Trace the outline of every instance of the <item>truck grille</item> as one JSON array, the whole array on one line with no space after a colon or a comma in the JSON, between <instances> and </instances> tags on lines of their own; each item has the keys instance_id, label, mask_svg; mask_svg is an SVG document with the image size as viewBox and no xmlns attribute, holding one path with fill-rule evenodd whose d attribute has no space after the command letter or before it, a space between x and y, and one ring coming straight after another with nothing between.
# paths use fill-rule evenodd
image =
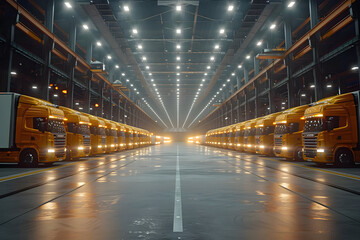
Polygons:
<instances>
[{"instance_id":1,"label":"truck grille","mask_svg":"<svg viewBox=\"0 0 360 240\"><path fill-rule=\"evenodd\" d=\"M313 158L316 156L317 152L317 142L318 134L314 133L304 133L303 136L304 150L304 154L306 157Z\"/></svg>"},{"instance_id":2,"label":"truck grille","mask_svg":"<svg viewBox=\"0 0 360 240\"><path fill-rule=\"evenodd\" d=\"M106 144L106 136L101 136L101 144L104 145Z\"/></svg>"},{"instance_id":3,"label":"truck grille","mask_svg":"<svg viewBox=\"0 0 360 240\"><path fill-rule=\"evenodd\" d=\"M284 136L280 135L275 135L274 140L274 145L277 146L282 146L282 137Z\"/></svg>"},{"instance_id":4,"label":"truck grille","mask_svg":"<svg viewBox=\"0 0 360 240\"><path fill-rule=\"evenodd\" d=\"M261 137L260 136L256 136L255 139L255 141L256 145L260 144L260 139Z\"/></svg>"},{"instance_id":5,"label":"truck grille","mask_svg":"<svg viewBox=\"0 0 360 240\"><path fill-rule=\"evenodd\" d=\"M65 154L66 135L67 134L54 134L54 140L55 156L58 157L63 157Z\"/></svg>"},{"instance_id":6,"label":"truck grille","mask_svg":"<svg viewBox=\"0 0 360 240\"><path fill-rule=\"evenodd\" d=\"M90 148L91 144L90 137L89 135L83 135L84 152L85 154L89 154L90 152Z\"/></svg>"}]
</instances>

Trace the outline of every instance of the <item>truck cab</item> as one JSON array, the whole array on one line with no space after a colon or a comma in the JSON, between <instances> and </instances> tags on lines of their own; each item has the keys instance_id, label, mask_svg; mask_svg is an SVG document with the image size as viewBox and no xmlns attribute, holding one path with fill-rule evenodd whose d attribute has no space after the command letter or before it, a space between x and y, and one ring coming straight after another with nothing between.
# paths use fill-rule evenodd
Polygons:
<instances>
[{"instance_id":1,"label":"truck cab","mask_svg":"<svg viewBox=\"0 0 360 240\"><path fill-rule=\"evenodd\" d=\"M118 141L117 139L118 143L118 151L120 151L125 150L126 146L125 136L125 132L126 130L124 125L120 123L117 123L117 135Z\"/></svg>"},{"instance_id":2,"label":"truck cab","mask_svg":"<svg viewBox=\"0 0 360 240\"><path fill-rule=\"evenodd\" d=\"M271 156L273 156L274 136L274 129L275 127L274 122L277 116L281 114L281 112L277 113L275 113L265 116L258 120L255 127L256 127L256 134L255 139L256 149L256 153Z\"/></svg>"},{"instance_id":3,"label":"truck cab","mask_svg":"<svg viewBox=\"0 0 360 240\"><path fill-rule=\"evenodd\" d=\"M227 135L227 148L230 149L235 149L235 137L236 125L234 124L235 125L231 125L226 129Z\"/></svg>"},{"instance_id":4,"label":"truck cab","mask_svg":"<svg viewBox=\"0 0 360 240\"><path fill-rule=\"evenodd\" d=\"M106 137L106 148L105 152L108 153L115 152L117 149L117 135L116 126L115 122L109 120L103 119L102 120L104 121L106 128L105 127Z\"/></svg>"},{"instance_id":5,"label":"truck cab","mask_svg":"<svg viewBox=\"0 0 360 240\"><path fill-rule=\"evenodd\" d=\"M66 160L77 159L91 155L90 154L91 149L90 140L90 122L89 118L85 115L75 110L60 106L59 108L63 111L67 120L65 121L66 137L66 143L67 141L66 147L67 151L66 152Z\"/></svg>"},{"instance_id":6,"label":"truck cab","mask_svg":"<svg viewBox=\"0 0 360 240\"><path fill-rule=\"evenodd\" d=\"M255 147L255 136L256 130L255 126L256 126L257 119L255 119L247 121L244 127L245 128L244 137L244 150L245 152L254 153L256 152Z\"/></svg>"},{"instance_id":7,"label":"truck cab","mask_svg":"<svg viewBox=\"0 0 360 240\"><path fill-rule=\"evenodd\" d=\"M106 139L105 122L99 118L91 115L87 115L89 118L91 124L90 128L91 138L90 136L91 142L91 155L93 155L105 153L106 149Z\"/></svg>"},{"instance_id":8,"label":"truck cab","mask_svg":"<svg viewBox=\"0 0 360 240\"><path fill-rule=\"evenodd\" d=\"M359 127L359 116L360 111L359 104L359 95L360 91L356 91L323 99L313 104L304 111L305 122L303 134L303 143L304 147L303 152L303 156L305 160L314 162L321 165L329 163L338 166L348 166L352 165L356 162L360 162Z\"/></svg>"},{"instance_id":9,"label":"truck cab","mask_svg":"<svg viewBox=\"0 0 360 240\"><path fill-rule=\"evenodd\" d=\"M305 110L310 106L307 105L301 106L285 110L283 113L276 117L275 121L274 140L274 154L278 157L286 158L288 160L294 160L298 161L302 160L302 137L303 129L305 121L304 114Z\"/></svg>"},{"instance_id":10,"label":"truck cab","mask_svg":"<svg viewBox=\"0 0 360 240\"><path fill-rule=\"evenodd\" d=\"M35 98L15 93L0 93L0 108L2 112L0 119L0 162L19 163L20 166L29 167L36 167L39 163L50 164L65 158L66 146L66 133L64 123L65 117L64 112L49 102Z\"/></svg>"},{"instance_id":11,"label":"truck cab","mask_svg":"<svg viewBox=\"0 0 360 240\"><path fill-rule=\"evenodd\" d=\"M126 125L125 139L126 143L126 149L133 149L134 147L133 129L132 127Z\"/></svg>"},{"instance_id":12,"label":"truck cab","mask_svg":"<svg viewBox=\"0 0 360 240\"><path fill-rule=\"evenodd\" d=\"M235 148L235 150L240 151L244 151L244 142L245 124L247 122L244 122L236 124L235 138L234 142Z\"/></svg>"}]
</instances>

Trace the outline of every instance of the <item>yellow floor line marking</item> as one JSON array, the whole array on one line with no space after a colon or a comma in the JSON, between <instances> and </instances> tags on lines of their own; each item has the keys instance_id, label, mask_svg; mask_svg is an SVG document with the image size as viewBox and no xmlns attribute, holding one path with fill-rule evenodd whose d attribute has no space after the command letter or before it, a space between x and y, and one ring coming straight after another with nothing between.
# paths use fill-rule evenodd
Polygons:
<instances>
[{"instance_id":1,"label":"yellow floor line marking","mask_svg":"<svg viewBox=\"0 0 360 240\"><path fill-rule=\"evenodd\" d=\"M284 163L297 166L304 168L310 169L312 170L326 173L340 176L345 177L352 179L360 180L360 177L349 174L343 173L338 172L324 169L314 168L316 167L307 166L295 163L283 161L281 160L271 159L267 157L265 158L266 160L275 161L280 163Z\"/></svg>"},{"instance_id":2,"label":"yellow floor line marking","mask_svg":"<svg viewBox=\"0 0 360 240\"><path fill-rule=\"evenodd\" d=\"M47 171L53 170L56 169L73 165L81 163L84 163L82 162L72 162L74 163L70 163L53 167L32 171L27 172L19 174L17 174L1 178L0 177L0 182L6 181L10 180L27 176L32 175L33 175Z\"/></svg>"},{"instance_id":3,"label":"yellow floor line marking","mask_svg":"<svg viewBox=\"0 0 360 240\"><path fill-rule=\"evenodd\" d=\"M51 167L49 168L32 171L27 172L13 175L8 176L1 178L0 177L0 182L4 182L10 180L27 176L38 174L43 172L52 170L56 169L70 166L83 163L86 161L86 162L91 161L99 160L97 157L93 159L90 159L83 161L74 162L62 165Z\"/></svg>"}]
</instances>

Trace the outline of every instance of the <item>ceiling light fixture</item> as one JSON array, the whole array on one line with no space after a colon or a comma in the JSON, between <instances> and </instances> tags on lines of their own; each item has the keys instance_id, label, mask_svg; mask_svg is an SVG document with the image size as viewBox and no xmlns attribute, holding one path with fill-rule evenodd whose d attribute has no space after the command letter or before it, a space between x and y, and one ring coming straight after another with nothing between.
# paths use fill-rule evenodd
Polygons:
<instances>
[{"instance_id":1,"label":"ceiling light fixture","mask_svg":"<svg viewBox=\"0 0 360 240\"><path fill-rule=\"evenodd\" d=\"M71 7L72 9L72 4L71 6L70 2L64 2L65 6L70 9Z\"/></svg>"},{"instance_id":2,"label":"ceiling light fixture","mask_svg":"<svg viewBox=\"0 0 360 240\"><path fill-rule=\"evenodd\" d=\"M291 8L295 5L295 1L290 1L287 7L290 8Z\"/></svg>"}]
</instances>

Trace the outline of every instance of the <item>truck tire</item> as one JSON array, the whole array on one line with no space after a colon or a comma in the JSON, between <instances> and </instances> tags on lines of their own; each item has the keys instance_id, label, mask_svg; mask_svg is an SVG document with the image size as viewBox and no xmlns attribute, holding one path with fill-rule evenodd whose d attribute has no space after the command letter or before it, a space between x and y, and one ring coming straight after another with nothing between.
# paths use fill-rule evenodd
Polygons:
<instances>
[{"instance_id":1,"label":"truck tire","mask_svg":"<svg viewBox=\"0 0 360 240\"><path fill-rule=\"evenodd\" d=\"M352 152L348 149L344 148L342 148L336 151L334 162L335 166L340 167L349 167L354 166L354 161Z\"/></svg>"},{"instance_id":2,"label":"truck tire","mask_svg":"<svg viewBox=\"0 0 360 240\"><path fill-rule=\"evenodd\" d=\"M66 149L65 157L65 161L70 161L71 159L71 154L70 149L68 146Z\"/></svg>"},{"instance_id":3,"label":"truck tire","mask_svg":"<svg viewBox=\"0 0 360 240\"><path fill-rule=\"evenodd\" d=\"M28 167L26 168L37 167L38 165L38 156L37 152L33 149L25 149L20 153L19 160L19 166L22 167Z\"/></svg>"}]
</instances>

